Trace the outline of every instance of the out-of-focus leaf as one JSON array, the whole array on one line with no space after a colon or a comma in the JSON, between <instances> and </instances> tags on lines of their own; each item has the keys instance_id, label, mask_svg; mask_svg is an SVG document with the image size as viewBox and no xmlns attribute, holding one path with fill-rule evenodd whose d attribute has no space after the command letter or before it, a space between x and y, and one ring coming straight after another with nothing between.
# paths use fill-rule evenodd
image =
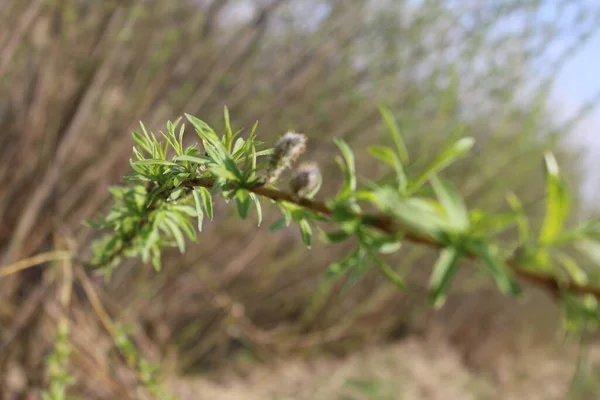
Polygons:
<instances>
[{"instance_id":1,"label":"out-of-focus leaf","mask_svg":"<svg viewBox=\"0 0 600 400\"><path fill-rule=\"evenodd\" d=\"M342 258L342 259L332 263L325 271L325 279L334 279L345 273L355 264L359 253L359 249L357 248L351 252Z\"/></svg>"},{"instance_id":2,"label":"out-of-focus leaf","mask_svg":"<svg viewBox=\"0 0 600 400\"><path fill-rule=\"evenodd\" d=\"M546 212L540 234L539 239L540 243L548 245L560 234L570 210L570 199L566 188L559 174L559 169L555 157L550 153L545 153L546 180L546 190L547 194L546 203Z\"/></svg>"},{"instance_id":3,"label":"out-of-focus leaf","mask_svg":"<svg viewBox=\"0 0 600 400\"><path fill-rule=\"evenodd\" d=\"M395 147L397 153L402 163L408 163L409 159L409 155L405 144L396 121L389 109L380 105L379 110L383 118L387 128L389 135L392 140Z\"/></svg>"},{"instance_id":4,"label":"out-of-focus leaf","mask_svg":"<svg viewBox=\"0 0 600 400\"><path fill-rule=\"evenodd\" d=\"M409 186L409 192L413 193L416 191L428 181L432 175L437 173L468 152L473 147L475 140L470 137L464 137L455 142L451 146L436 157L434 161L427 166Z\"/></svg>"},{"instance_id":5,"label":"out-of-focus leaf","mask_svg":"<svg viewBox=\"0 0 600 400\"><path fill-rule=\"evenodd\" d=\"M374 157L394 168L400 190L403 194L406 190L408 182L407 179L406 174L400 160L399 160L397 155L390 149L384 146L370 146L367 150L370 155Z\"/></svg>"},{"instance_id":6,"label":"out-of-focus leaf","mask_svg":"<svg viewBox=\"0 0 600 400\"><path fill-rule=\"evenodd\" d=\"M299 223L299 228L300 226L302 240L306 247L310 248L312 244L312 229L309 223L306 219L302 219Z\"/></svg>"},{"instance_id":7,"label":"out-of-focus leaf","mask_svg":"<svg viewBox=\"0 0 600 400\"><path fill-rule=\"evenodd\" d=\"M555 255L561 264L572 280L578 284L583 285L588 284L588 278L585 272L572 257L562 252L560 252Z\"/></svg>"},{"instance_id":8,"label":"out-of-focus leaf","mask_svg":"<svg viewBox=\"0 0 600 400\"><path fill-rule=\"evenodd\" d=\"M497 248L486 243L481 242L473 248L476 253L485 263L489 272L495 281L496 285L503 294L512 295L516 295L521 293L521 290L508 267L500 256Z\"/></svg>"},{"instance_id":9,"label":"out-of-focus leaf","mask_svg":"<svg viewBox=\"0 0 600 400\"><path fill-rule=\"evenodd\" d=\"M199 232L202 232L203 228L203 222L204 214L203 210L201 193L201 188L195 187L193 190L193 197L194 199L197 216L197 227Z\"/></svg>"},{"instance_id":10,"label":"out-of-focus leaf","mask_svg":"<svg viewBox=\"0 0 600 400\"><path fill-rule=\"evenodd\" d=\"M202 165L213 161L212 160L211 158L199 155L182 155L173 158L174 161L186 161Z\"/></svg>"},{"instance_id":11,"label":"out-of-focus leaf","mask_svg":"<svg viewBox=\"0 0 600 400\"><path fill-rule=\"evenodd\" d=\"M337 138L333 140L342 154L343 158L343 163L338 156L336 159L344 175L344 185L339 195L342 199L346 197L356 190L356 181L355 160L353 152L346 142L341 139Z\"/></svg>"},{"instance_id":12,"label":"out-of-focus leaf","mask_svg":"<svg viewBox=\"0 0 600 400\"><path fill-rule=\"evenodd\" d=\"M441 307L445 302L451 282L459 267L459 261L462 255L456 248L446 248L441 251L439 257L434 266L430 279L428 297L433 306L437 308Z\"/></svg>"},{"instance_id":13,"label":"out-of-focus leaf","mask_svg":"<svg viewBox=\"0 0 600 400\"><path fill-rule=\"evenodd\" d=\"M376 202L384 211L392 214L402 222L411 228L428 235L432 237L438 238L441 233L449 230L450 226L445 218L438 213L428 204L417 199L408 199L402 198L398 192L392 188L387 186L376 188L373 192Z\"/></svg>"},{"instance_id":14,"label":"out-of-focus leaf","mask_svg":"<svg viewBox=\"0 0 600 400\"><path fill-rule=\"evenodd\" d=\"M250 200L249 191L242 189L238 189L235 195L235 199L239 216L243 219L246 219L247 217L250 204Z\"/></svg>"},{"instance_id":15,"label":"out-of-focus leaf","mask_svg":"<svg viewBox=\"0 0 600 400\"><path fill-rule=\"evenodd\" d=\"M260 202L258 198L254 193L250 193L249 195L250 197L253 201L255 205L257 210L258 222L258 226L260 226L262 222L262 208Z\"/></svg>"},{"instance_id":16,"label":"out-of-focus leaf","mask_svg":"<svg viewBox=\"0 0 600 400\"><path fill-rule=\"evenodd\" d=\"M529 243L531 235L529 222L526 216L521 202L517 196L513 192L509 192L506 196L507 201L512 210L516 213L517 217L517 221L519 236L519 243L524 244Z\"/></svg>"},{"instance_id":17,"label":"out-of-focus leaf","mask_svg":"<svg viewBox=\"0 0 600 400\"><path fill-rule=\"evenodd\" d=\"M462 198L454 187L448 183L443 181L433 174L430 180L438 199L443 207L450 223L455 232L465 233L469 228L470 222L467 208Z\"/></svg>"},{"instance_id":18,"label":"out-of-focus leaf","mask_svg":"<svg viewBox=\"0 0 600 400\"><path fill-rule=\"evenodd\" d=\"M575 247L581 252L588 257L591 261L595 263L597 267L600 267L600 243L595 241L589 240L582 240L575 243Z\"/></svg>"}]
</instances>

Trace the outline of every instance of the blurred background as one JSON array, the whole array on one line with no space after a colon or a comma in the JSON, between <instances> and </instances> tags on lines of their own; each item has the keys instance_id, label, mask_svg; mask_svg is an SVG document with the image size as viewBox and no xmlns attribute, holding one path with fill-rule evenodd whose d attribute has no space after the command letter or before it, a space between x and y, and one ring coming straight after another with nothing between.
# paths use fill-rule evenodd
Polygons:
<instances>
[{"instance_id":1,"label":"blurred background","mask_svg":"<svg viewBox=\"0 0 600 400\"><path fill-rule=\"evenodd\" d=\"M544 190L542 152L554 150L576 200L576 219L598 213L597 196L600 115L595 108L600 97L600 3L594 0L85 0L1 0L0 5L0 266L43 252L75 246L84 258L97 233L82 224L107 209L109 189L128 173L133 131L142 123L154 131L187 112L222 130L222 107L228 106L234 128L248 128L259 120L258 138L269 143L290 128L309 136L308 156L320 162L325 175L322 197L337 190L340 176L332 160L334 137L344 137L356 151L359 173L374 178L385 172L360 149L383 140L384 131L376 105L387 104L399 122L414 160L431 160L448 139L460 133L477 139L473 153L447 171L471 207L493 212L506 210L505 193L514 189L535 221L542 215ZM395 268L408 275L409 289L402 293L373 271L343 296L338 295L343 282L324 281L322 272L348 249L345 245L316 246L306 251L295 228L274 233L265 228L278 214L268 210L263 228L236 219L225 204L217 204L215 220L185 254L167 254L162 273L133 260L122 263L108 283L96 282L98 293L111 318L129 327L141 352L158 365L167 385L183 399L564 399L568 390L576 399L600 399L600 365L593 345L585 378L571 383L577 364L577 343L562 344L560 311L549 298L532 287L521 300L503 298L487 280L468 270L456 281L446 306L435 313L426 303L426 283L436 253L408 245L393 259ZM60 317L61 269L47 264L0 279L0 399L36 399L48 383L46 362ZM126 399L149 398L124 368L100 322L83 296L74 296L68 311L73 352L69 369L78 381L69 391L80 399Z\"/></svg>"}]
</instances>

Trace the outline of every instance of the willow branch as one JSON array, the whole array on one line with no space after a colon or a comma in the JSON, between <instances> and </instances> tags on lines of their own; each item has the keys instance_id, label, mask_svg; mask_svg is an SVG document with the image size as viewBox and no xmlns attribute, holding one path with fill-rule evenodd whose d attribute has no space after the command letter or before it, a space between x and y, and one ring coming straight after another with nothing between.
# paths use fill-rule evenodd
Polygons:
<instances>
[{"instance_id":1,"label":"willow branch","mask_svg":"<svg viewBox=\"0 0 600 400\"><path fill-rule=\"evenodd\" d=\"M573 281L563 282L552 276L543 273L531 271L529 267L509 258L505 262L517 278L542 288L554 297L559 297L562 291L567 291L581 295L590 294L600 301L600 288L588 285L583 285ZM388 215L366 214L356 214L357 217L362 217L365 224L384 233L395 235L400 235L409 242L439 249L445 247L443 244L429 237L413 232L408 231L396 220ZM248 189L251 193L276 201L292 203L309 210L319 213L324 216L329 217L334 215L325 203L304 198L299 199L284 191L259 184ZM215 180L211 178L201 178L182 183L187 187L199 187L212 188ZM466 254L469 258L476 259L476 254Z\"/></svg>"}]
</instances>

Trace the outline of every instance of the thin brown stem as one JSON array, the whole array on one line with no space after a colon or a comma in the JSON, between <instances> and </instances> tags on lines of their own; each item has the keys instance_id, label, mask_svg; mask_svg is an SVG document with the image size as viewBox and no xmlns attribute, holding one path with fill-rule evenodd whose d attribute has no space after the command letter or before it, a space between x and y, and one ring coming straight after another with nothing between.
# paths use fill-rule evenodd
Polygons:
<instances>
[{"instance_id":1,"label":"thin brown stem","mask_svg":"<svg viewBox=\"0 0 600 400\"><path fill-rule=\"evenodd\" d=\"M582 295L590 294L600 301L600 288L587 285L583 285L573 281L560 282L554 277L543 273L531 271L527 266L521 264L515 260L509 259L505 263L519 279L535 285L547 291L554 297L559 297L562 290ZM357 216L362 217L365 224L382 232L395 235L401 234L404 239L413 243L438 248L444 248L443 244L427 236L405 230L394 218L386 215L379 215L366 214ZM334 215L325 203L303 198L296 198L289 193L262 185L257 185L247 190L260 196L277 201L289 202L329 217ZM183 183L188 187L202 186L208 188L213 188L214 180L210 178L203 178ZM474 254L466 254L469 258L474 259L478 257Z\"/></svg>"}]
</instances>

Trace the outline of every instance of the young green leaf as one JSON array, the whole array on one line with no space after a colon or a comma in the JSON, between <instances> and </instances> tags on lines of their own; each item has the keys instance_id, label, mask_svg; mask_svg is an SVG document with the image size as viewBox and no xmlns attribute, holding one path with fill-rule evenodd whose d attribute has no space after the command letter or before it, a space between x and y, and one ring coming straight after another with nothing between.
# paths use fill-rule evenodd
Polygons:
<instances>
[{"instance_id":1,"label":"young green leaf","mask_svg":"<svg viewBox=\"0 0 600 400\"><path fill-rule=\"evenodd\" d=\"M419 199L408 199L401 197L398 191L388 186L383 186L377 188L372 192L375 198L375 202L383 211L394 215L403 224L422 233L435 238L439 238L442 232L447 231L451 228L446 219L434 208L428 203Z\"/></svg>"},{"instance_id":2,"label":"young green leaf","mask_svg":"<svg viewBox=\"0 0 600 400\"><path fill-rule=\"evenodd\" d=\"M367 150L370 155L374 157L394 168L398 184L399 190L403 193L406 191L408 182L407 177L401 162L397 155L390 149L384 146L370 146Z\"/></svg>"},{"instance_id":3,"label":"young green leaf","mask_svg":"<svg viewBox=\"0 0 600 400\"><path fill-rule=\"evenodd\" d=\"M484 261L498 288L503 294L514 295L520 294L521 290L514 279L509 269L500 256L499 256L497 247L481 242L474 246L474 250L479 257Z\"/></svg>"},{"instance_id":4,"label":"young green leaf","mask_svg":"<svg viewBox=\"0 0 600 400\"><path fill-rule=\"evenodd\" d=\"M546 211L539 238L540 243L547 245L551 243L561 232L569 213L570 205L570 199L566 188L559 174L559 169L555 157L550 153L545 153L546 180L546 190L547 194L546 205Z\"/></svg>"},{"instance_id":5,"label":"young green leaf","mask_svg":"<svg viewBox=\"0 0 600 400\"><path fill-rule=\"evenodd\" d=\"M455 232L464 233L469 229L470 221L467 208L462 198L455 188L448 183L443 181L435 175L432 175L430 180L438 199L443 207L452 227L454 228Z\"/></svg>"},{"instance_id":6,"label":"young green leaf","mask_svg":"<svg viewBox=\"0 0 600 400\"><path fill-rule=\"evenodd\" d=\"M338 164L342 170L344 175L344 185L339 195L340 197L344 198L346 197L356 190L356 180L355 161L354 154L346 142L341 139L337 138L333 140L341 152L343 157L343 163L339 157L335 157Z\"/></svg>"},{"instance_id":7,"label":"young green leaf","mask_svg":"<svg viewBox=\"0 0 600 400\"><path fill-rule=\"evenodd\" d=\"M182 155L173 158L173 161L186 161L197 164L201 165L212 162L211 158L199 155Z\"/></svg>"},{"instance_id":8,"label":"young green leaf","mask_svg":"<svg viewBox=\"0 0 600 400\"><path fill-rule=\"evenodd\" d=\"M260 226L262 222L262 210L260 202L258 197L253 193L248 194L253 201L256 207L258 219L258 226Z\"/></svg>"},{"instance_id":9,"label":"young green leaf","mask_svg":"<svg viewBox=\"0 0 600 400\"><path fill-rule=\"evenodd\" d=\"M218 137L214 131L209 125L197 118L188 114L184 114L188 120L192 125L201 139L206 141L214 146L220 143L220 141Z\"/></svg>"},{"instance_id":10,"label":"young green leaf","mask_svg":"<svg viewBox=\"0 0 600 400\"><path fill-rule=\"evenodd\" d=\"M583 240L579 241L575 243L575 247L582 253L588 257L596 266L596 267L600 267L600 242L589 240Z\"/></svg>"},{"instance_id":11,"label":"young green leaf","mask_svg":"<svg viewBox=\"0 0 600 400\"><path fill-rule=\"evenodd\" d=\"M560 252L556 254L558 260L573 281L580 285L586 285L588 282L588 278L585 272L578 264L574 259L565 253Z\"/></svg>"},{"instance_id":12,"label":"young green leaf","mask_svg":"<svg viewBox=\"0 0 600 400\"><path fill-rule=\"evenodd\" d=\"M225 105L224 110L224 116L226 132L225 139L225 146L228 151L231 151L231 147L233 142L233 133L231 128L229 112L227 107Z\"/></svg>"},{"instance_id":13,"label":"young green leaf","mask_svg":"<svg viewBox=\"0 0 600 400\"><path fill-rule=\"evenodd\" d=\"M311 248L312 242L312 229L309 223L306 219L303 219L299 221L299 228L300 226L302 240L305 245L307 248Z\"/></svg>"},{"instance_id":14,"label":"young green leaf","mask_svg":"<svg viewBox=\"0 0 600 400\"><path fill-rule=\"evenodd\" d=\"M521 202L514 192L509 192L506 196L507 201L512 210L516 213L517 217L517 221L519 237L519 243L524 244L529 243L531 235L530 230L529 221L525 215L523 207Z\"/></svg>"},{"instance_id":15,"label":"young green leaf","mask_svg":"<svg viewBox=\"0 0 600 400\"><path fill-rule=\"evenodd\" d=\"M393 269L374 253L373 252L369 252L370 259L384 276L388 279L388 281L395 285L398 289L403 290L406 288L405 282L400 275L396 273Z\"/></svg>"},{"instance_id":16,"label":"young green leaf","mask_svg":"<svg viewBox=\"0 0 600 400\"><path fill-rule=\"evenodd\" d=\"M456 248L446 248L440 251L440 255L434 266L430 279L428 298L435 308L441 307L445 302L451 282L459 267L459 261L462 255Z\"/></svg>"},{"instance_id":17,"label":"young green leaf","mask_svg":"<svg viewBox=\"0 0 600 400\"><path fill-rule=\"evenodd\" d=\"M409 159L409 155L396 121L389 109L379 105L379 110L383 118L387 128L389 134L395 147L397 153L402 163L408 163Z\"/></svg>"},{"instance_id":18,"label":"young green leaf","mask_svg":"<svg viewBox=\"0 0 600 400\"><path fill-rule=\"evenodd\" d=\"M250 199L249 192L244 189L238 189L235 194L235 199L238 212L239 216L243 219L246 219L247 217L250 204Z\"/></svg>"},{"instance_id":19,"label":"young green leaf","mask_svg":"<svg viewBox=\"0 0 600 400\"><path fill-rule=\"evenodd\" d=\"M171 219L165 218L159 226L162 229L171 233L176 242L180 252L183 253L185 252L185 240L179 226L176 225Z\"/></svg>"},{"instance_id":20,"label":"young green leaf","mask_svg":"<svg viewBox=\"0 0 600 400\"><path fill-rule=\"evenodd\" d=\"M213 204L211 194L209 190L207 188L203 187L197 187L200 196L202 207L208 217L212 222L213 219Z\"/></svg>"},{"instance_id":21,"label":"young green leaf","mask_svg":"<svg viewBox=\"0 0 600 400\"><path fill-rule=\"evenodd\" d=\"M356 264L359 253L359 248L356 248L340 260L332 263L328 267L325 272L325 279L334 279L347 272L350 268Z\"/></svg>"},{"instance_id":22,"label":"young green leaf","mask_svg":"<svg viewBox=\"0 0 600 400\"><path fill-rule=\"evenodd\" d=\"M338 231L330 232L325 232L325 240L329 243L336 243L344 241L353 236L353 232L349 232L344 230L336 230Z\"/></svg>"},{"instance_id":23,"label":"young green leaf","mask_svg":"<svg viewBox=\"0 0 600 400\"><path fill-rule=\"evenodd\" d=\"M284 216L282 216L275 222L271 225L269 226L269 230L273 231L277 231L282 229L288 226L288 222Z\"/></svg>"},{"instance_id":24,"label":"young green leaf","mask_svg":"<svg viewBox=\"0 0 600 400\"><path fill-rule=\"evenodd\" d=\"M204 216L203 207L203 203L201 195L201 189L205 189L204 188L194 187L193 192L192 191L197 215L197 227L199 232L202 232L203 228L203 220Z\"/></svg>"},{"instance_id":25,"label":"young green leaf","mask_svg":"<svg viewBox=\"0 0 600 400\"><path fill-rule=\"evenodd\" d=\"M475 142L473 138L469 137L465 137L460 139L439 155L435 159L431 164L430 163L409 186L409 192L413 193L423 186L432 175L435 174L445 168L457 159L467 153L473 146Z\"/></svg>"}]
</instances>

